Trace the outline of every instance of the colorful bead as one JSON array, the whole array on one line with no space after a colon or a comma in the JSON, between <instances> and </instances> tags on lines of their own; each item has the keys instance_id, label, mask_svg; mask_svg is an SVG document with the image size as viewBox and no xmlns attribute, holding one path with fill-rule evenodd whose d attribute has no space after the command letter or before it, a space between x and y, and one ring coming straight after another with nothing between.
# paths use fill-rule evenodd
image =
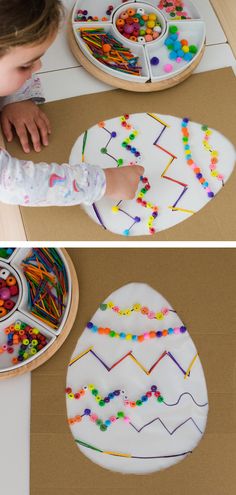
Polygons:
<instances>
[{"instance_id":1,"label":"colorful bead","mask_svg":"<svg viewBox=\"0 0 236 495\"><path fill-rule=\"evenodd\" d=\"M111 309L115 312L122 316L129 316L134 312L141 312L142 315L146 316L150 319L152 319L163 320L165 316L169 314L169 309L165 307L160 310L162 311L156 312L156 313L152 311L147 307L145 307L140 304L134 304L130 307L120 311L119 307L115 306L113 303L109 302L110 303L104 303L99 306L102 311L106 311L107 309ZM89 321L87 325L91 330L93 328L93 324Z\"/></svg>"},{"instance_id":2,"label":"colorful bead","mask_svg":"<svg viewBox=\"0 0 236 495\"><path fill-rule=\"evenodd\" d=\"M217 150L213 150L210 144L209 143L209 137L212 133L212 131L208 128L209 127L205 125L201 127L204 132L203 145L207 152L208 151L209 151L211 158L211 162L209 166L209 167L211 171L211 176L217 178L218 181L224 182L224 176L218 172L217 168L218 158L219 154Z\"/></svg>"}]
</instances>

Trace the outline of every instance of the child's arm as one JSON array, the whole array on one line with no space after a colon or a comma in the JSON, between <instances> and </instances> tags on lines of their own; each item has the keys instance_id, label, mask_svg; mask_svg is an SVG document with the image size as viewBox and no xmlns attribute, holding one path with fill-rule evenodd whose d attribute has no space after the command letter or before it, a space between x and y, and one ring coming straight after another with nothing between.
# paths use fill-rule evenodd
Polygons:
<instances>
[{"instance_id":1,"label":"child's arm","mask_svg":"<svg viewBox=\"0 0 236 495\"><path fill-rule=\"evenodd\" d=\"M136 190L138 186L139 178L143 173L143 167L137 166L123 167L119 169L108 169L104 171L99 166L90 166L86 164L80 164L73 166L67 164L59 165L55 163L50 164L44 163L35 164L30 161L19 160L10 156L7 151L0 149L0 201L6 203L27 206L67 206L76 205L81 203L90 204L97 201L105 194L110 197L118 199L130 199L134 197Z\"/></svg>"}]
</instances>

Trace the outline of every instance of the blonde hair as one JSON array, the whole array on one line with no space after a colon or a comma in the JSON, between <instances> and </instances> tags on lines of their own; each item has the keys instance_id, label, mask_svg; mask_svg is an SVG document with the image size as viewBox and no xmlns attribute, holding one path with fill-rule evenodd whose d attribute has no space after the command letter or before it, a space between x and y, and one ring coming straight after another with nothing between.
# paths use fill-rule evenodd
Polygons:
<instances>
[{"instance_id":1,"label":"blonde hair","mask_svg":"<svg viewBox=\"0 0 236 495\"><path fill-rule=\"evenodd\" d=\"M8 50L14 47L31 44L38 44L44 41L58 29L65 13L61 0L0 0L0 57L4 56Z\"/></svg>"}]
</instances>

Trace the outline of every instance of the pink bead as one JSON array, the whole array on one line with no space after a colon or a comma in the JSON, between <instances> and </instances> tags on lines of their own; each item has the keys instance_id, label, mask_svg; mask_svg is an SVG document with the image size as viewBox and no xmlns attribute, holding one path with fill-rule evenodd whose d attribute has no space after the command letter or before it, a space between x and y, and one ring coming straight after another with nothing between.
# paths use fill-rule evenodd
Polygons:
<instances>
[{"instance_id":1,"label":"pink bead","mask_svg":"<svg viewBox=\"0 0 236 495\"><path fill-rule=\"evenodd\" d=\"M150 319L154 319L155 317L155 313L152 311L150 311L148 315L149 320Z\"/></svg>"},{"instance_id":2,"label":"pink bead","mask_svg":"<svg viewBox=\"0 0 236 495\"><path fill-rule=\"evenodd\" d=\"M11 293L9 288L7 287L3 287L0 291L0 298L4 300L6 300L10 298L11 297Z\"/></svg>"},{"instance_id":3,"label":"pink bead","mask_svg":"<svg viewBox=\"0 0 236 495\"><path fill-rule=\"evenodd\" d=\"M212 171L216 169L216 164L211 164L210 167L211 172Z\"/></svg>"},{"instance_id":4,"label":"pink bead","mask_svg":"<svg viewBox=\"0 0 236 495\"><path fill-rule=\"evenodd\" d=\"M7 349L7 345L5 343L3 346L2 344L2 348L5 352Z\"/></svg>"},{"instance_id":5,"label":"pink bead","mask_svg":"<svg viewBox=\"0 0 236 495\"><path fill-rule=\"evenodd\" d=\"M171 64L167 64L164 66L164 70L167 74L168 73L172 72L173 68L173 65Z\"/></svg>"},{"instance_id":6,"label":"pink bead","mask_svg":"<svg viewBox=\"0 0 236 495\"><path fill-rule=\"evenodd\" d=\"M161 312L165 315L167 315L169 313L169 309L165 307L164 306L161 310Z\"/></svg>"},{"instance_id":7,"label":"pink bead","mask_svg":"<svg viewBox=\"0 0 236 495\"><path fill-rule=\"evenodd\" d=\"M206 192L211 192L211 191L210 187L207 187L206 190Z\"/></svg>"},{"instance_id":8,"label":"pink bead","mask_svg":"<svg viewBox=\"0 0 236 495\"><path fill-rule=\"evenodd\" d=\"M145 38L146 42L149 42L153 40L153 39L152 35L148 34L144 36L146 37Z\"/></svg>"},{"instance_id":9,"label":"pink bead","mask_svg":"<svg viewBox=\"0 0 236 495\"><path fill-rule=\"evenodd\" d=\"M150 337L149 333L145 332L147 333L144 333L143 337L144 335L144 339L149 339Z\"/></svg>"},{"instance_id":10,"label":"pink bead","mask_svg":"<svg viewBox=\"0 0 236 495\"><path fill-rule=\"evenodd\" d=\"M181 57L177 57L176 60L177 63L179 63L183 60L182 59Z\"/></svg>"},{"instance_id":11,"label":"pink bead","mask_svg":"<svg viewBox=\"0 0 236 495\"><path fill-rule=\"evenodd\" d=\"M96 421L98 418L99 417L95 414L91 414L90 416L90 420L93 422L97 422Z\"/></svg>"},{"instance_id":12,"label":"pink bead","mask_svg":"<svg viewBox=\"0 0 236 495\"><path fill-rule=\"evenodd\" d=\"M116 417L114 416L112 416L108 419L112 422L115 422L116 421Z\"/></svg>"},{"instance_id":13,"label":"pink bead","mask_svg":"<svg viewBox=\"0 0 236 495\"><path fill-rule=\"evenodd\" d=\"M217 176L218 180L222 181L223 179L224 181L224 176L222 174L218 174L218 178Z\"/></svg>"},{"instance_id":14,"label":"pink bead","mask_svg":"<svg viewBox=\"0 0 236 495\"><path fill-rule=\"evenodd\" d=\"M159 33L154 31L152 37L153 35L153 39L157 39L160 35Z\"/></svg>"},{"instance_id":15,"label":"pink bead","mask_svg":"<svg viewBox=\"0 0 236 495\"><path fill-rule=\"evenodd\" d=\"M195 167L195 164L191 164L190 168L191 167L194 171Z\"/></svg>"},{"instance_id":16,"label":"pink bead","mask_svg":"<svg viewBox=\"0 0 236 495\"><path fill-rule=\"evenodd\" d=\"M130 423L130 418L126 416L125 415L124 420L126 423Z\"/></svg>"},{"instance_id":17,"label":"pink bead","mask_svg":"<svg viewBox=\"0 0 236 495\"><path fill-rule=\"evenodd\" d=\"M175 334L179 334L180 332L180 328L176 327L178 328L174 328L174 332Z\"/></svg>"},{"instance_id":18,"label":"pink bead","mask_svg":"<svg viewBox=\"0 0 236 495\"><path fill-rule=\"evenodd\" d=\"M112 311L119 312L120 308L118 306L114 306L112 309L114 310Z\"/></svg>"},{"instance_id":19,"label":"pink bead","mask_svg":"<svg viewBox=\"0 0 236 495\"><path fill-rule=\"evenodd\" d=\"M125 406L129 406L130 404L131 403L127 400L124 401Z\"/></svg>"}]
</instances>

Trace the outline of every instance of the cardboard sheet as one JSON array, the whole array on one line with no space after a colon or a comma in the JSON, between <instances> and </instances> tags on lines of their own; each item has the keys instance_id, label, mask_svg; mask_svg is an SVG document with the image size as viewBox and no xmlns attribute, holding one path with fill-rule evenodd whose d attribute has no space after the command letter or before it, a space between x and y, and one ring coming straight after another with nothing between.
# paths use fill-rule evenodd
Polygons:
<instances>
[{"instance_id":1,"label":"cardboard sheet","mask_svg":"<svg viewBox=\"0 0 236 495\"><path fill-rule=\"evenodd\" d=\"M96 123L125 113L146 112L169 114L181 117L187 116L195 122L204 123L218 130L236 145L235 130L235 112L236 90L235 77L232 69L228 68L194 75L180 85L162 92L145 94L128 92L117 90L78 97L46 104L45 109L52 123L53 133L49 147L38 154L32 152L28 157L36 163L40 161L47 161L68 162L72 146L79 135ZM60 240L64 241L77 240L147 240L151 241L164 240L236 240L236 224L234 220L236 213L236 172L234 172L224 190L200 212L174 227L153 236L140 237L135 239L119 236L103 230L100 226L91 221L80 206L53 208L21 208L22 217L28 240ZM17 157L25 159L26 155L21 150L19 144L15 142L7 146L8 150Z\"/></svg>"},{"instance_id":2,"label":"cardboard sheet","mask_svg":"<svg viewBox=\"0 0 236 495\"><path fill-rule=\"evenodd\" d=\"M142 495L157 493L161 495L199 495L197 494L231 495L235 494L236 478L235 464L236 458L236 388L235 384L236 314L233 296L235 289L236 251L231 249L97 249L95 254L94 249L68 249L76 268L80 284L80 306L75 324L67 340L60 350L46 363L32 373L31 446L31 495L87 495L94 492L98 495L119 495L123 493ZM73 439L67 424L65 393L67 366L78 338L91 315L97 308L100 302L114 290L125 284L134 281L148 283L168 299L185 323L197 347L204 370L209 394L209 414L206 432L199 445L187 459L168 469L151 475L141 476L116 474L103 469L89 461L79 450Z\"/></svg>"}]
</instances>

